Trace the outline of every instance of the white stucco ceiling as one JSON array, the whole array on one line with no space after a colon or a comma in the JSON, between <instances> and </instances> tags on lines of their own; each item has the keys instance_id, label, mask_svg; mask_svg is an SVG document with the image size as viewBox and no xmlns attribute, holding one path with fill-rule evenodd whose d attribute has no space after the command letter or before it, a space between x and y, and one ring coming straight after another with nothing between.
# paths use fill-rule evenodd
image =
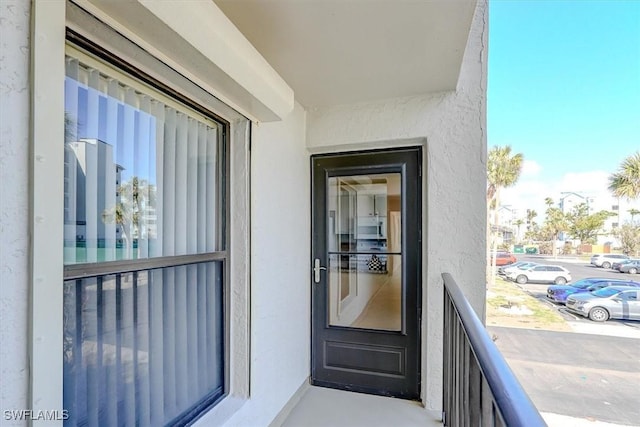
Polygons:
<instances>
[{"instance_id":1,"label":"white stucco ceiling","mask_svg":"<svg viewBox=\"0 0 640 427\"><path fill-rule=\"evenodd\" d=\"M213 0L227 16L293 89L297 100L307 107L345 104L450 90L455 89L475 6L476 0Z\"/></svg>"}]
</instances>

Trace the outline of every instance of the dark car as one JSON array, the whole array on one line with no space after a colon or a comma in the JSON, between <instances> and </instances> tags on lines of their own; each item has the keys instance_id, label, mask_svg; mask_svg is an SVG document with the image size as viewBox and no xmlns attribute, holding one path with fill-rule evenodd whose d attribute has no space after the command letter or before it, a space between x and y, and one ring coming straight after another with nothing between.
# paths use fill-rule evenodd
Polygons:
<instances>
[{"instance_id":1,"label":"dark car","mask_svg":"<svg viewBox=\"0 0 640 427\"><path fill-rule=\"evenodd\" d=\"M620 286L640 287L640 283L625 279L619 279L597 278L593 277L580 280L570 285L552 285L547 288L547 298L553 302L565 304L567 299L570 295L587 292L592 292L599 289L613 285Z\"/></svg>"},{"instance_id":2,"label":"dark car","mask_svg":"<svg viewBox=\"0 0 640 427\"><path fill-rule=\"evenodd\" d=\"M621 265L618 270L622 273L624 273L637 274L640 270L640 260L634 260L634 261Z\"/></svg>"},{"instance_id":3,"label":"dark car","mask_svg":"<svg viewBox=\"0 0 640 427\"><path fill-rule=\"evenodd\" d=\"M628 259L626 260L621 260L613 263L611 267L612 270L615 270L620 271L620 268L624 265L631 263L640 262L640 260L638 259Z\"/></svg>"}]
</instances>

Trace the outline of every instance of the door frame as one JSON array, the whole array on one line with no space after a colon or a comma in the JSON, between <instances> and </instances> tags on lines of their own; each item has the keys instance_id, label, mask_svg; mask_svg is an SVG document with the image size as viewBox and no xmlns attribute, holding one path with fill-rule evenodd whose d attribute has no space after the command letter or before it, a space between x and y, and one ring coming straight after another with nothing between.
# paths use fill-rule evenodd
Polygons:
<instances>
[{"instance_id":1,"label":"door frame","mask_svg":"<svg viewBox=\"0 0 640 427\"><path fill-rule=\"evenodd\" d=\"M422 246L422 198L422 176L423 146L339 152L311 155L311 262L312 270L310 275L311 289L311 384L352 391L416 400L420 400L422 383ZM315 284L313 269L315 259L319 258L323 267L328 265L327 213L320 214L318 209L327 208L327 183L330 176L338 176L360 174L397 173L402 172L401 211L403 215L401 248L403 268L402 277L402 325L400 331L371 330L337 326L329 326L328 297L328 270L321 271L321 283ZM408 354L415 359L408 362L406 381L410 386L403 390L393 390L350 382L342 383L318 378L320 362L326 355L326 346L323 353L319 343L326 343L326 330L343 331L348 344L350 335L361 334L406 336L407 348L404 357L408 360ZM319 169L323 160L338 162L329 168ZM317 194L319 186L323 189L322 194ZM319 299L325 300L318 308ZM417 236L414 241L408 236ZM319 326L324 323L323 332ZM413 280L413 288L408 285ZM375 341L369 345L376 346Z\"/></svg>"}]
</instances>

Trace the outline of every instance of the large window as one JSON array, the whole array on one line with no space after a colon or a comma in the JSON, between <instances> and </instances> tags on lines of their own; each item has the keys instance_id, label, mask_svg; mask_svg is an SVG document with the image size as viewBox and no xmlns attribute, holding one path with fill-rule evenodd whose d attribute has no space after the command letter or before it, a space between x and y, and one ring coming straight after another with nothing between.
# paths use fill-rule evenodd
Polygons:
<instances>
[{"instance_id":1,"label":"large window","mask_svg":"<svg viewBox=\"0 0 640 427\"><path fill-rule=\"evenodd\" d=\"M181 96L170 96L161 84L129 67L117 66L77 47L67 47L65 90L64 196L64 405L70 415L64 425L120 425L153 426L187 422L225 395L225 300L228 265L227 210L228 124Z\"/></svg>"}]
</instances>

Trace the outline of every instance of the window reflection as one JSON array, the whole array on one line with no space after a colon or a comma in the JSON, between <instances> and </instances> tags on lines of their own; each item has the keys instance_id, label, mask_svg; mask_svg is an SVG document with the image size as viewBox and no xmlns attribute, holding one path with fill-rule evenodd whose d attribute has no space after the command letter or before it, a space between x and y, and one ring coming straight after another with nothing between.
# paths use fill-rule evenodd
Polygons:
<instances>
[{"instance_id":1,"label":"window reflection","mask_svg":"<svg viewBox=\"0 0 640 427\"><path fill-rule=\"evenodd\" d=\"M150 88L122 77L117 79L74 58L67 58L65 86L64 209L64 244L66 264L189 254L215 250L218 218L216 213L219 177L217 171L219 128L216 124Z\"/></svg>"}]
</instances>

